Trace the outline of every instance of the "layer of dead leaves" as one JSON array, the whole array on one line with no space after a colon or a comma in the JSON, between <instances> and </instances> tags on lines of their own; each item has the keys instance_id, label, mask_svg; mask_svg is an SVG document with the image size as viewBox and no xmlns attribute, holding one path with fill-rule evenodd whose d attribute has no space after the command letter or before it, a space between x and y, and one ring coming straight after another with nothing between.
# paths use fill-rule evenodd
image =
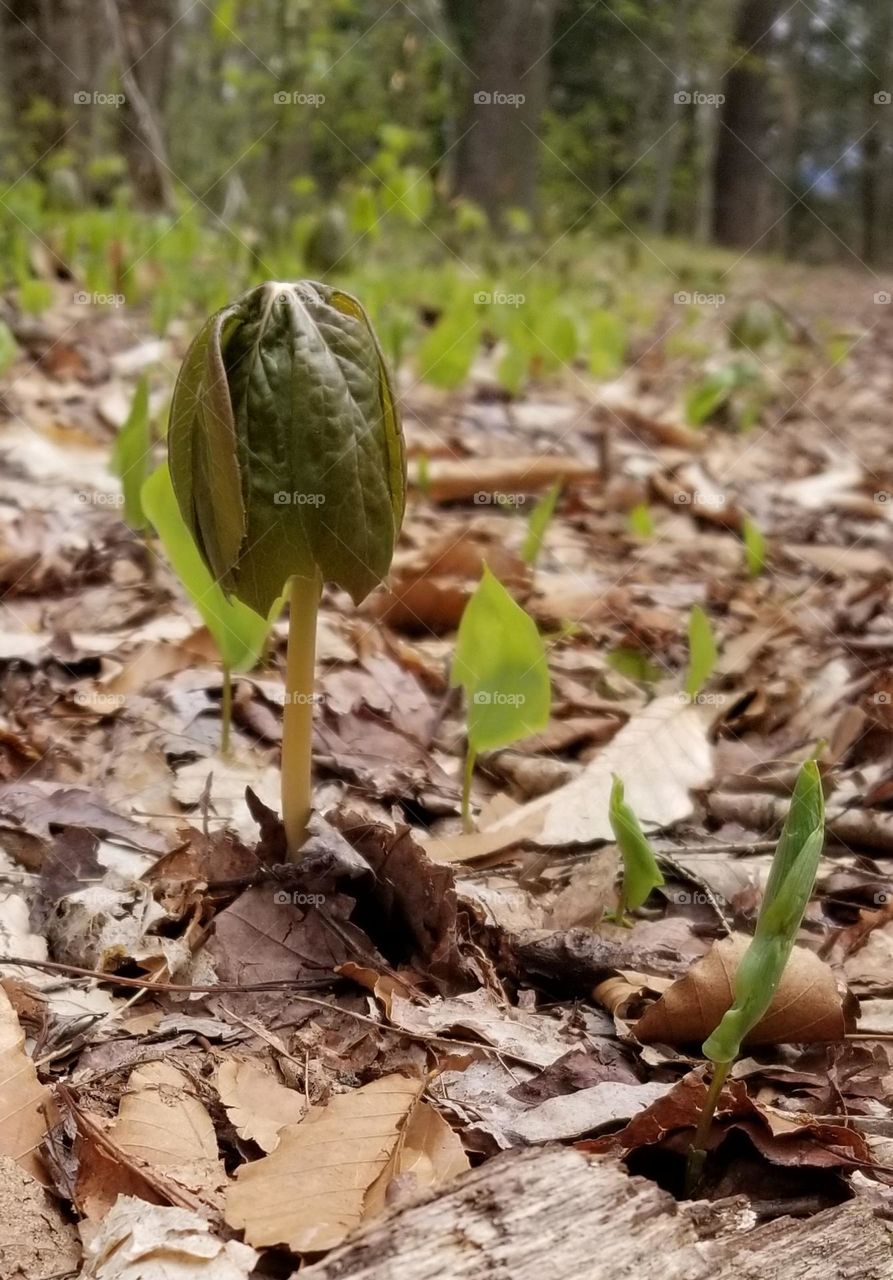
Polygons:
<instances>
[{"instance_id":1,"label":"layer of dead leaves","mask_svg":"<svg viewBox=\"0 0 893 1280\"><path fill-rule=\"evenodd\" d=\"M494 394L486 364L460 399L416 386L405 407L411 478L426 457L389 583L357 615L336 592L323 600L315 754L318 815L302 866L286 867L277 809L284 627L278 627L267 665L236 682L234 754L218 755L220 677L209 639L152 547L122 526L107 453L140 369L150 371L154 404L164 403L186 335L149 343L132 315L78 317L59 302L6 380L0 443L0 1200L23 1214L21 1232L0 1234L0 1272L126 1280L163 1274L175 1254L182 1276L246 1277L267 1249L315 1257L378 1214L432 1192L499 1150L557 1140L612 1154L676 1190L706 1084L699 1044L729 1003L735 960L752 925L798 763L820 742L830 824L827 853L787 982L735 1068L713 1126L704 1192L823 1209L893 1170L890 1041L893 1036L893 737L889 442L881 428L891 392L885 317L857 300L842 317L840 281L813 275L806 325L831 315L852 329L852 352L832 367L805 340L783 371L790 392L750 435L688 430L677 407L692 365L658 338L614 385L596 387L575 375L516 404ZM458 819L463 713L447 684L453 633L485 560L547 634L554 693L553 719L541 735L481 759L476 780L477 831L464 835ZM667 883L627 931L603 922L616 897L617 859L606 814L612 772L661 849ZM708 609L720 644L719 667L699 702L680 696L692 604ZM523 563L524 514L556 477L565 485L537 567ZM739 535L745 513L768 535L767 571L748 576ZM627 515L649 502L656 535L637 540ZM652 683L630 677L631 657L656 669Z\"/></svg>"}]
</instances>

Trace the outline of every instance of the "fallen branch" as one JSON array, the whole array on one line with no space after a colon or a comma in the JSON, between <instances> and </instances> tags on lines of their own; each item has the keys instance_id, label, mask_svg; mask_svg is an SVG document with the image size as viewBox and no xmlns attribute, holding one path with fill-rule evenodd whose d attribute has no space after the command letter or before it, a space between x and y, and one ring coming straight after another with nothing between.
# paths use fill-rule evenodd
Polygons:
<instances>
[{"instance_id":1,"label":"fallen branch","mask_svg":"<svg viewBox=\"0 0 893 1280\"><path fill-rule=\"evenodd\" d=\"M300 1271L301 1280L425 1280L447 1275L453 1280L478 1280L485 1275L516 1280L606 1280L654 1272L656 1258L663 1280L740 1280L744 1277L770 1276L775 1280L802 1280L804 1275L852 1275L856 1250L859 1276L890 1275L890 1230L865 1201L854 1200L798 1222L786 1217L755 1227L756 1215L743 1199L711 1205L701 1201L679 1204L653 1183L628 1176L618 1163L604 1158L592 1160L572 1148L549 1147L503 1154L458 1180L449 1192L394 1211L316 1264Z\"/></svg>"}]
</instances>

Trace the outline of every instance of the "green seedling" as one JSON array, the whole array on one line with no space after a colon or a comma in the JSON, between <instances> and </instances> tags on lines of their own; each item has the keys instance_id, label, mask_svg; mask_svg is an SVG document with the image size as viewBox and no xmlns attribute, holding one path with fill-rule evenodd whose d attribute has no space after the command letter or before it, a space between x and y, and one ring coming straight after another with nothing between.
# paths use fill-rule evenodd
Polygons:
<instances>
[{"instance_id":1,"label":"green seedling","mask_svg":"<svg viewBox=\"0 0 893 1280\"><path fill-rule=\"evenodd\" d=\"M187 351L174 392L168 439L171 478L181 514L209 571L224 592L266 619L289 583L290 612L282 756L283 817L290 859L299 860L311 809L311 752L316 624L322 586L327 580L348 592L357 606L388 572L404 512L406 475L403 437L389 377L376 336L360 303L344 291L311 281L262 284L210 316Z\"/></svg>"},{"instance_id":2,"label":"green seedling","mask_svg":"<svg viewBox=\"0 0 893 1280\"><path fill-rule=\"evenodd\" d=\"M129 413L116 438L111 455L111 468L121 482L124 504L124 518L133 530L140 531L146 527L147 521L142 505L141 495L144 483L152 468L151 450L152 446L148 381L144 375L138 381Z\"/></svg>"},{"instance_id":3,"label":"green seedling","mask_svg":"<svg viewBox=\"0 0 893 1280\"><path fill-rule=\"evenodd\" d=\"M256 665L265 646L274 617L263 618L237 599L228 599L207 568L181 515L174 492L167 463L163 463L145 480L141 494L141 509L157 534L172 567L202 618L220 653L223 675L221 750L225 755L229 751L232 702L232 673L250 670ZM278 601L273 611L273 617L280 607Z\"/></svg>"},{"instance_id":4,"label":"green seedling","mask_svg":"<svg viewBox=\"0 0 893 1280\"><path fill-rule=\"evenodd\" d=\"M749 359L736 359L707 374L687 392L685 401L686 420L693 426L700 426L718 417L721 411L741 430L746 430L758 418L767 390L766 383L758 368Z\"/></svg>"},{"instance_id":5,"label":"green seedling","mask_svg":"<svg viewBox=\"0 0 893 1280\"><path fill-rule=\"evenodd\" d=\"M529 565L535 565L541 552L546 532L553 516L562 486L560 481L556 481L534 507L528 520L527 530L521 552L522 559Z\"/></svg>"},{"instance_id":6,"label":"green seedling","mask_svg":"<svg viewBox=\"0 0 893 1280\"><path fill-rule=\"evenodd\" d=\"M431 489L430 466L430 460L427 454L420 454L417 459L416 468L416 483L419 490L426 498L430 497Z\"/></svg>"},{"instance_id":7,"label":"green seedling","mask_svg":"<svg viewBox=\"0 0 893 1280\"><path fill-rule=\"evenodd\" d=\"M824 844L824 799L819 768L814 759L803 765L798 777L786 821L775 852L753 939L737 967L733 988L733 1002L716 1029L703 1044L703 1053L715 1065L712 1079L689 1154L687 1181L689 1195L695 1191L706 1156L705 1147L712 1119L727 1075L747 1036L767 1013L792 953L804 913L812 892Z\"/></svg>"},{"instance_id":8,"label":"green seedling","mask_svg":"<svg viewBox=\"0 0 893 1280\"><path fill-rule=\"evenodd\" d=\"M689 652L689 663L685 679L684 690L688 698L695 699L712 674L717 660L717 649L709 618L700 606L694 605L691 611L688 630Z\"/></svg>"},{"instance_id":9,"label":"green seedling","mask_svg":"<svg viewBox=\"0 0 893 1280\"><path fill-rule=\"evenodd\" d=\"M742 522L742 535L744 546L746 566L751 577L758 577L765 567L767 548L765 536L757 524L745 515Z\"/></svg>"},{"instance_id":10,"label":"green seedling","mask_svg":"<svg viewBox=\"0 0 893 1280\"><path fill-rule=\"evenodd\" d=\"M625 327L622 320L611 311L599 310L591 314L589 328L589 367L593 375L598 378L607 378L616 374L622 366L626 352L627 338Z\"/></svg>"},{"instance_id":11,"label":"green seedling","mask_svg":"<svg viewBox=\"0 0 893 1280\"><path fill-rule=\"evenodd\" d=\"M642 502L635 505L630 511L628 517L628 524L631 532L639 539L648 540L654 536L655 528L654 520L650 509L646 503Z\"/></svg>"},{"instance_id":12,"label":"green seedling","mask_svg":"<svg viewBox=\"0 0 893 1280\"><path fill-rule=\"evenodd\" d=\"M415 356L420 377L437 386L452 389L462 384L467 377L479 347L482 327L480 318L463 298L450 306L421 344Z\"/></svg>"},{"instance_id":13,"label":"green seedling","mask_svg":"<svg viewBox=\"0 0 893 1280\"><path fill-rule=\"evenodd\" d=\"M52 289L46 281L33 278L27 278L20 284L18 300L22 311L32 316L39 317L51 306L53 299Z\"/></svg>"},{"instance_id":14,"label":"green seedling","mask_svg":"<svg viewBox=\"0 0 893 1280\"><path fill-rule=\"evenodd\" d=\"M639 649L629 646L621 646L608 654L606 658L607 665L612 669L627 678L646 685L654 684L660 678L663 673L661 668L650 660L646 654Z\"/></svg>"},{"instance_id":15,"label":"green seedling","mask_svg":"<svg viewBox=\"0 0 893 1280\"><path fill-rule=\"evenodd\" d=\"M545 728L550 716L551 692L545 646L533 620L512 598L509 593L485 565L482 578L465 608L460 623L451 675L451 686L464 688L467 708L467 748L463 780L462 813L466 830L470 829L470 788L478 752L499 749Z\"/></svg>"},{"instance_id":16,"label":"green seedling","mask_svg":"<svg viewBox=\"0 0 893 1280\"><path fill-rule=\"evenodd\" d=\"M665 883L653 850L643 831L635 814L624 798L624 785L620 778L614 774L610 799L609 820L623 863L623 879L617 910L607 917L626 927L631 927L627 912L643 905L653 890Z\"/></svg>"},{"instance_id":17,"label":"green seedling","mask_svg":"<svg viewBox=\"0 0 893 1280\"><path fill-rule=\"evenodd\" d=\"M0 377L5 374L15 361L18 355L18 346L8 325L0 320Z\"/></svg>"},{"instance_id":18,"label":"green seedling","mask_svg":"<svg viewBox=\"0 0 893 1280\"><path fill-rule=\"evenodd\" d=\"M745 305L735 316L729 329L729 340L732 347L740 348L756 351L770 343L786 341L789 335L787 322L777 307L763 300L755 300Z\"/></svg>"}]
</instances>

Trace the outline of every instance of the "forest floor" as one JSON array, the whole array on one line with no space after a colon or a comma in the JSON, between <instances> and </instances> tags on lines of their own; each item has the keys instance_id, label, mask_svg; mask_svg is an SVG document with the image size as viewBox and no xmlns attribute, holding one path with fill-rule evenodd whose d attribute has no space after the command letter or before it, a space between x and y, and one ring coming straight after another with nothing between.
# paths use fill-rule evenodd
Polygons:
<instances>
[{"instance_id":1,"label":"forest floor","mask_svg":"<svg viewBox=\"0 0 893 1280\"><path fill-rule=\"evenodd\" d=\"M893 307L874 298L884 285L841 270L758 268L746 278L747 297L771 298L787 337L753 354L762 376L760 421L749 430L686 426L679 407L696 365L729 359L730 304L703 309L692 326L671 299L617 381L599 383L570 371L510 402L483 359L460 394L401 379L412 492L391 580L358 611L330 591L321 610L315 752L317 813L305 863L285 870L278 809L284 623L262 670L236 679L232 756L219 756L221 676L209 638L156 549L125 526L108 452L142 371L151 372L154 408L163 411L188 334L151 339L139 314L79 306L63 295L39 320L8 314L22 354L5 379L0 406L0 1198L0 1276L165 1277L287 1275L302 1257L307 1277L478 1276L590 1278L634 1273L659 1253L666 1276L893 1275L888 1216L893 1165L893 609L891 605ZM735 1066L711 1132L700 1200L681 1200L683 1162L706 1085L700 1044L727 1005L735 937L749 933L797 767L819 748L829 837L798 951L770 1025ZM547 637L554 708L543 733L480 759L475 782L476 832L464 835L458 815L465 719L448 677L458 621L486 561ZM618 858L607 816L612 772L660 851L666 881L626 930L603 919L616 902ZM701 694L682 693L693 605L710 615L719 655ZM558 478L564 483L535 568L520 555L533 502ZM747 518L766 538L749 571L742 535Z\"/></svg>"}]
</instances>

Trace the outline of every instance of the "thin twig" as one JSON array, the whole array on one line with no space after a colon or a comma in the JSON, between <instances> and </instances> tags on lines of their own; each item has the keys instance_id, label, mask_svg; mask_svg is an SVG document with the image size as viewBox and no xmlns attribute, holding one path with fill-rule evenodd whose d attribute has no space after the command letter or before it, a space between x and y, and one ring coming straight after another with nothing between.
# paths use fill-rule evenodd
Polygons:
<instances>
[{"instance_id":1,"label":"thin twig","mask_svg":"<svg viewBox=\"0 0 893 1280\"><path fill-rule=\"evenodd\" d=\"M333 979L327 978L303 980L285 980L248 984L183 984L159 982L146 979L130 978L97 970L57 962L43 961L20 957L0 956L0 965L11 965L67 974L73 976L89 978L111 985L122 985L153 991L202 994L277 991L329 985Z\"/></svg>"}]
</instances>

